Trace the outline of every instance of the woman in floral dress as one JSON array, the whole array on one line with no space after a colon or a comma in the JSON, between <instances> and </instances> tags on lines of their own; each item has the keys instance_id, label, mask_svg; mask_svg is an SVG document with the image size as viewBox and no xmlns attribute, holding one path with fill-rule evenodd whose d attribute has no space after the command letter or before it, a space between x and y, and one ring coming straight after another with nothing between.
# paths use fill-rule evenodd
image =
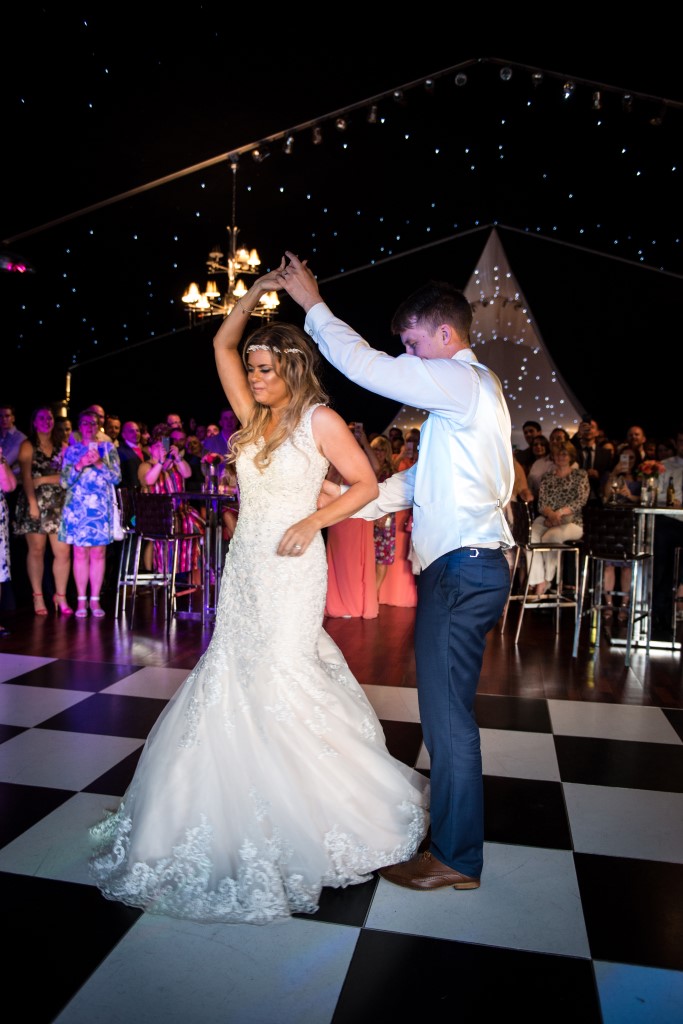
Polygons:
<instances>
[{"instance_id":1,"label":"woman in floral dress","mask_svg":"<svg viewBox=\"0 0 683 1024\"><path fill-rule=\"evenodd\" d=\"M582 511L590 495L590 482L586 470L578 468L576 447L570 442L560 442L551 446L551 452L554 468L545 473L541 480L537 503L539 514L532 524L530 535L531 543L561 543L580 539L583 534L583 524ZM529 587L534 589L535 597L543 597L557 573L558 551L540 552L531 562L531 555L527 552L527 565L530 569L529 576Z\"/></svg>"},{"instance_id":2,"label":"woman in floral dress","mask_svg":"<svg viewBox=\"0 0 683 1024\"><path fill-rule=\"evenodd\" d=\"M55 609L63 615L71 615L73 611L67 603L66 590L71 568L71 555L69 547L60 540L58 535L65 496L60 483L60 474L62 459L62 444L54 438L54 418L50 407L41 406L32 413L30 434L22 443L19 452L20 477L21 489L18 494L13 529L16 536L25 536L27 545L27 574L31 584L35 615L46 616L47 610L43 594L43 582L45 570L45 555L48 539L51 546L53 557L52 568L55 592L53 598Z\"/></svg>"},{"instance_id":3,"label":"woman in floral dress","mask_svg":"<svg viewBox=\"0 0 683 1024\"><path fill-rule=\"evenodd\" d=\"M10 580L10 562L9 527L10 513L5 493L15 490L17 482L14 474L1 449L0 450L0 592L2 583ZM0 640L11 634L5 627L0 624Z\"/></svg>"},{"instance_id":4,"label":"woman in floral dress","mask_svg":"<svg viewBox=\"0 0 683 1024\"><path fill-rule=\"evenodd\" d=\"M77 617L82 618L88 615L88 585L90 589L89 610L98 619L105 614L100 603L100 594L106 566L106 547L114 541L114 486L121 481L121 468L117 449L112 442L96 441L99 427L97 417L91 411L82 411L78 419L78 429L82 439L69 446L64 453L61 477L62 486L66 492L59 533L59 539L74 547L74 574L78 597Z\"/></svg>"}]
</instances>

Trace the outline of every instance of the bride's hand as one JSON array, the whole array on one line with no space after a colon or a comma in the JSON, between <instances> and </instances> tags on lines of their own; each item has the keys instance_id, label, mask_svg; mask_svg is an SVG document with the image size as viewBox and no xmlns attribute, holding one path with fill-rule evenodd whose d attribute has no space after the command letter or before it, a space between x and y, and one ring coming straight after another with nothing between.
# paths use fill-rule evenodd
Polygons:
<instances>
[{"instance_id":1,"label":"bride's hand","mask_svg":"<svg viewBox=\"0 0 683 1024\"><path fill-rule=\"evenodd\" d=\"M299 556L305 553L317 531L315 527L310 523L308 519L305 519L288 528L283 536L277 549L277 554L284 556Z\"/></svg>"},{"instance_id":2,"label":"bride's hand","mask_svg":"<svg viewBox=\"0 0 683 1024\"><path fill-rule=\"evenodd\" d=\"M282 290L284 286L281 277L282 272L285 268L285 258L283 257L279 266L259 277L255 283L262 292L277 290Z\"/></svg>"}]
</instances>

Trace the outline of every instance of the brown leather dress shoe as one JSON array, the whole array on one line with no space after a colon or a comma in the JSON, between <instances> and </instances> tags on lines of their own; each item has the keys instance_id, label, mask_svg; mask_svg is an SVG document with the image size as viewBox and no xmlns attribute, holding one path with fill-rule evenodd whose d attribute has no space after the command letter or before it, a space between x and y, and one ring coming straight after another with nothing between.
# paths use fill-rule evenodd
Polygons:
<instances>
[{"instance_id":1,"label":"brown leather dress shoe","mask_svg":"<svg viewBox=\"0 0 683 1024\"><path fill-rule=\"evenodd\" d=\"M480 879L469 877L442 863L429 852L425 851L402 863L379 869L379 875L391 883L415 890L430 890L446 887L452 887L458 890L466 890L480 888Z\"/></svg>"}]
</instances>

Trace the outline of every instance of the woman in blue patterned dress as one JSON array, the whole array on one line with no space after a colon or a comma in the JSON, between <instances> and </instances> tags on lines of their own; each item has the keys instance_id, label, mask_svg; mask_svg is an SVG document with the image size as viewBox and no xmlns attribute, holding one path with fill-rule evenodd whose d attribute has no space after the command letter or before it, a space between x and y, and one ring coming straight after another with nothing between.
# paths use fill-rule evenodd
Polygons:
<instances>
[{"instance_id":1,"label":"woman in blue patterned dress","mask_svg":"<svg viewBox=\"0 0 683 1024\"><path fill-rule=\"evenodd\" d=\"M113 542L114 508L114 486L121 481L120 461L116 447L110 442L97 442L98 420L92 412L82 411L78 418L78 428L82 439L69 446L64 453L61 477L61 483L66 492L59 532L59 539L73 546L73 570L78 596L77 617L82 618L88 615L88 583L90 587L89 608L95 618L105 615L100 605L100 594L106 566L106 546Z\"/></svg>"}]
</instances>

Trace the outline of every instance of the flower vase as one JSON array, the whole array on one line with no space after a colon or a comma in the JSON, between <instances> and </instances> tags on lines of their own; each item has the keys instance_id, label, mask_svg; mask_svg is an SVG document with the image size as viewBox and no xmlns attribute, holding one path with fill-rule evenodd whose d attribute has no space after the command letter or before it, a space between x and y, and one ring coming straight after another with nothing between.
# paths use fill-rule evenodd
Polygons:
<instances>
[{"instance_id":1,"label":"flower vase","mask_svg":"<svg viewBox=\"0 0 683 1024\"><path fill-rule=\"evenodd\" d=\"M218 487L217 467L213 465L209 464L207 468L207 474L204 481L204 493L213 494L217 493Z\"/></svg>"},{"instance_id":2,"label":"flower vase","mask_svg":"<svg viewBox=\"0 0 683 1024\"><path fill-rule=\"evenodd\" d=\"M652 477L643 478L641 488L641 497L640 502L642 507L653 507L656 505L657 491L657 477Z\"/></svg>"}]
</instances>

